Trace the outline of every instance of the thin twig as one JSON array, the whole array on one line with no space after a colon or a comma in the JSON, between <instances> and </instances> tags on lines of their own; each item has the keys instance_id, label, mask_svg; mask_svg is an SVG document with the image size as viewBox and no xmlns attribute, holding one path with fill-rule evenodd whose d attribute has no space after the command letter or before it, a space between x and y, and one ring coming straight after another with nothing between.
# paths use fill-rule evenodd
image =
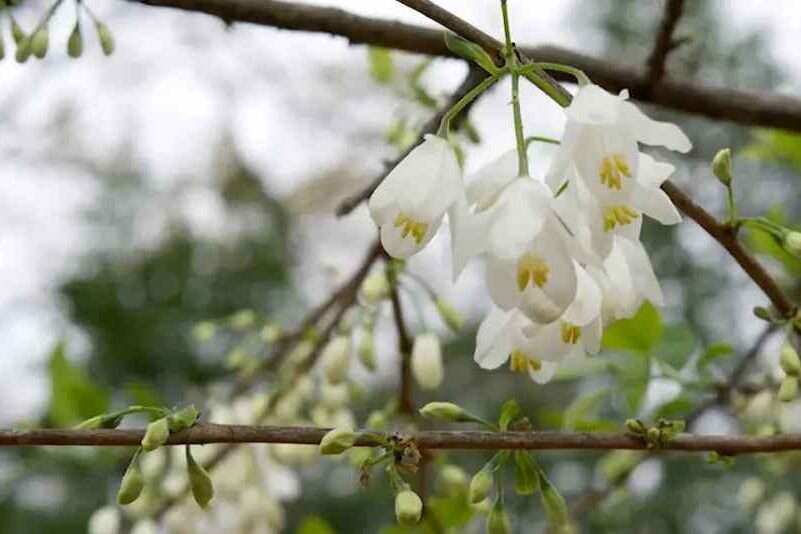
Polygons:
<instances>
[{"instance_id":1,"label":"thin twig","mask_svg":"<svg viewBox=\"0 0 801 534\"><path fill-rule=\"evenodd\" d=\"M667 58L670 53L676 46L673 36L676 27L682 14L684 6L684 0L667 0L665 4L664 14L661 20L660 27L656 37L654 47L647 61L648 72L647 77L648 83L652 89L661 81L664 76Z\"/></svg>"}]
</instances>

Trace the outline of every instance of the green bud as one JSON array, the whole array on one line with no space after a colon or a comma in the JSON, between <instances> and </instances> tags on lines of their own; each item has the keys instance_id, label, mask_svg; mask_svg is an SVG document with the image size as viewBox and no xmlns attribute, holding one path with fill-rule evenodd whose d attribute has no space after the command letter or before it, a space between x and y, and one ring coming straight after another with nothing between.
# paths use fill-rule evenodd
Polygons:
<instances>
[{"instance_id":1,"label":"green bud","mask_svg":"<svg viewBox=\"0 0 801 534\"><path fill-rule=\"evenodd\" d=\"M651 427L647 429L645 436L648 445L653 446L658 445L661 441L662 434L658 428L654 427Z\"/></svg>"},{"instance_id":2,"label":"green bud","mask_svg":"<svg viewBox=\"0 0 801 534\"><path fill-rule=\"evenodd\" d=\"M334 384L344 381L347 376L350 367L351 353L351 342L349 336L339 335L331 339L322 350L320 357L320 361L325 373L327 381Z\"/></svg>"},{"instance_id":3,"label":"green bud","mask_svg":"<svg viewBox=\"0 0 801 534\"><path fill-rule=\"evenodd\" d=\"M644 424L640 420L636 419L627 419L625 423L628 430L633 433L639 435L644 434L647 430Z\"/></svg>"},{"instance_id":4,"label":"green bud","mask_svg":"<svg viewBox=\"0 0 801 534\"><path fill-rule=\"evenodd\" d=\"M371 413L368 417L366 424L367 428L374 430L382 430L386 429L388 423L388 419L386 415L383 411L377 410Z\"/></svg>"},{"instance_id":5,"label":"green bud","mask_svg":"<svg viewBox=\"0 0 801 534\"><path fill-rule=\"evenodd\" d=\"M395 501L395 513L398 523L405 526L412 526L417 524L420 520L422 513L423 504L419 496L412 491L407 489L399 492L396 496Z\"/></svg>"},{"instance_id":6,"label":"green bud","mask_svg":"<svg viewBox=\"0 0 801 534\"><path fill-rule=\"evenodd\" d=\"M78 24L77 22L72 31L68 40L67 47L67 52L69 57L76 58L80 57L82 55L83 47L83 43L81 31L79 22Z\"/></svg>"},{"instance_id":7,"label":"green bud","mask_svg":"<svg viewBox=\"0 0 801 534\"><path fill-rule=\"evenodd\" d=\"M107 26L103 23L98 21L96 24L96 32L103 52L106 56L110 56L114 51L115 46L113 37Z\"/></svg>"},{"instance_id":8,"label":"green bud","mask_svg":"<svg viewBox=\"0 0 801 534\"><path fill-rule=\"evenodd\" d=\"M783 248L789 253L797 257L801 258L801 232L795 231L788 231L784 236L782 243Z\"/></svg>"},{"instance_id":9,"label":"green bud","mask_svg":"<svg viewBox=\"0 0 801 534\"><path fill-rule=\"evenodd\" d=\"M0 35L0 60L2 60L5 56L5 49L4 42L2 38L2 35Z\"/></svg>"},{"instance_id":10,"label":"green bud","mask_svg":"<svg viewBox=\"0 0 801 534\"><path fill-rule=\"evenodd\" d=\"M468 488L468 484L467 475L463 469L458 466L451 464L445 464L440 469L438 475L438 479L441 487L444 493L449 496L464 495Z\"/></svg>"},{"instance_id":11,"label":"green bud","mask_svg":"<svg viewBox=\"0 0 801 534\"><path fill-rule=\"evenodd\" d=\"M451 32L445 32L445 45L454 53L463 58L474 62L480 66L490 74L495 74L499 70L487 52L482 47L477 44L467 40L456 34Z\"/></svg>"},{"instance_id":12,"label":"green bud","mask_svg":"<svg viewBox=\"0 0 801 534\"><path fill-rule=\"evenodd\" d=\"M773 315L769 309L761 306L756 306L753 310L754 315L758 318L768 322L774 322L774 318Z\"/></svg>"},{"instance_id":13,"label":"green bud","mask_svg":"<svg viewBox=\"0 0 801 534\"><path fill-rule=\"evenodd\" d=\"M390 293L390 286L385 271L381 269L369 275L363 282L360 289L362 296L367 303L371 304L375 304L388 297Z\"/></svg>"},{"instance_id":14,"label":"green bud","mask_svg":"<svg viewBox=\"0 0 801 534\"><path fill-rule=\"evenodd\" d=\"M45 57L47 53L49 45L49 33L46 27L42 27L33 34L30 41L30 45L31 51L37 58L41 59Z\"/></svg>"},{"instance_id":15,"label":"green bud","mask_svg":"<svg viewBox=\"0 0 801 534\"><path fill-rule=\"evenodd\" d=\"M722 184L728 187L730 186L732 181L731 166L731 152L729 148L719 150L713 159L711 167L713 173Z\"/></svg>"},{"instance_id":16,"label":"green bud","mask_svg":"<svg viewBox=\"0 0 801 534\"><path fill-rule=\"evenodd\" d=\"M211 321L202 321L196 324L195 324L192 330L192 338L199 343L204 343L210 340L216 335L217 327L215 323Z\"/></svg>"},{"instance_id":17,"label":"green bud","mask_svg":"<svg viewBox=\"0 0 801 534\"><path fill-rule=\"evenodd\" d=\"M463 325L463 319L451 304L442 298L437 298L435 304L442 320L454 333L459 333Z\"/></svg>"},{"instance_id":18,"label":"green bud","mask_svg":"<svg viewBox=\"0 0 801 534\"><path fill-rule=\"evenodd\" d=\"M147 427L146 432L141 442L142 448L147 452L155 450L166 443L169 438L170 431L168 418L164 417L150 423Z\"/></svg>"},{"instance_id":19,"label":"green bud","mask_svg":"<svg viewBox=\"0 0 801 534\"><path fill-rule=\"evenodd\" d=\"M476 504L487 498L493 481L492 475L489 469L483 467L471 480L468 493L470 502Z\"/></svg>"},{"instance_id":20,"label":"green bud","mask_svg":"<svg viewBox=\"0 0 801 534\"><path fill-rule=\"evenodd\" d=\"M421 408L419 412L423 417L455 422L464 420L466 413L463 409L454 403L446 402L430 402Z\"/></svg>"},{"instance_id":21,"label":"green bud","mask_svg":"<svg viewBox=\"0 0 801 534\"><path fill-rule=\"evenodd\" d=\"M509 534L511 530L508 514L506 513L499 499L493 507L487 519L486 530L488 534Z\"/></svg>"},{"instance_id":22,"label":"green bud","mask_svg":"<svg viewBox=\"0 0 801 534\"><path fill-rule=\"evenodd\" d=\"M16 48L15 58L18 63L23 63L27 61L30 56L32 51L31 46L30 38L24 37L17 45L17 50Z\"/></svg>"},{"instance_id":23,"label":"green bud","mask_svg":"<svg viewBox=\"0 0 801 534\"><path fill-rule=\"evenodd\" d=\"M22 28L15 19L12 18L11 26L11 30L14 41L18 45L28 37Z\"/></svg>"},{"instance_id":24,"label":"green bud","mask_svg":"<svg viewBox=\"0 0 801 534\"><path fill-rule=\"evenodd\" d=\"M205 509L214 496L214 488L211 478L205 468L196 462L191 454L190 448L187 444L186 449L186 459L190 486L194 499L201 508Z\"/></svg>"},{"instance_id":25,"label":"green bud","mask_svg":"<svg viewBox=\"0 0 801 534\"><path fill-rule=\"evenodd\" d=\"M144 480L138 465L136 455L129 465L122 479L117 496L117 502L121 505L127 505L132 503L138 499L144 487Z\"/></svg>"},{"instance_id":26,"label":"green bud","mask_svg":"<svg viewBox=\"0 0 801 534\"><path fill-rule=\"evenodd\" d=\"M199 412L194 405L190 405L168 417L169 428L170 432L177 432L189 428L195 424L199 416Z\"/></svg>"},{"instance_id":27,"label":"green bud","mask_svg":"<svg viewBox=\"0 0 801 534\"><path fill-rule=\"evenodd\" d=\"M241 310L232 315L229 320L231 327L237 330L246 330L252 327L255 323L257 318L256 313L252 310L247 309L245 310Z\"/></svg>"},{"instance_id":28,"label":"green bud","mask_svg":"<svg viewBox=\"0 0 801 534\"><path fill-rule=\"evenodd\" d=\"M364 331L360 339L357 352L359 360L366 369L373 371L376 369L376 354L373 333L370 331Z\"/></svg>"},{"instance_id":29,"label":"green bud","mask_svg":"<svg viewBox=\"0 0 801 534\"><path fill-rule=\"evenodd\" d=\"M118 427L121 423L124 417L123 415L115 414L103 414L91 418L84 421L76 427L80 429L113 429Z\"/></svg>"},{"instance_id":30,"label":"green bud","mask_svg":"<svg viewBox=\"0 0 801 534\"><path fill-rule=\"evenodd\" d=\"M549 527L556 532L561 532L570 528L571 523L569 517L568 509L564 498L545 476L544 472L540 471L541 492L540 490L541 501L545 510Z\"/></svg>"},{"instance_id":31,"label":"green bud","mask_svg":"<svg viewBox=\"0 0 801 534\"><path fill-rule=\"evenodd\" d=\"M778 397L780 401L785 402L790 402L796 398L798 391L798 378L791 376L787 376L783 381L781 385L778 393Z\"/></svg>"},{"instance_id":32,"label":"green bud","mask_svg":"<svg viewBox=\"0 0 801 534\"><path fill-rule=\"evenodd\" d=\"M319 448L321 454L326 455L335 455L340 454L351 448L354 444L359 436L359 434L355 432L350 428L346 427L340 427L332 430L325 434L320 443Z\"/></svg>"},{"instance_id":33,"label":"green bud","mask_svg":"<svg viewBox=\"0 0 801 534\"><path fill-rule=\"evenodd\" d=\"M795 377L801 376L801 359L789 340L785 340L781 350L780 361L781 368L787 375Z\"/></svg>"}]
</instances>

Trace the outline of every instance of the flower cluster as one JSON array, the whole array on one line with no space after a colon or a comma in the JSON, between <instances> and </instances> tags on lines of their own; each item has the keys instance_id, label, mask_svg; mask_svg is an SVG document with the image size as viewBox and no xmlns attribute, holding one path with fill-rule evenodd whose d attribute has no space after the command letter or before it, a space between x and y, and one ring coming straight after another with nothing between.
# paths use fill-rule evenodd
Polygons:
<instances>
[{"instance_id":1,"label":"flower cluster","mask_svg":"<svg viewBox=\"0 0 801 534\"><path fill-rule=\"evenodd\" d=\"M528 373L538 383L548 382L560 362L599 352L604 323L632 316L645 299L661 306L663 298L647 254L639 240L643 214L665 224L679 223L680 215L660 186L675 169L639 151L639 142L681 152L689 151L692 143L676 125L652 120L627 100L628 94L613 95L591 83L581 87L566 112L567 122L563 136L546 176L537 179L520 174L518 150L512 150L465 179L454 152L446 139L429 135L390 173L368 202L371 214L380 229L381 242L390 255L404 259L422 250L431 240L447 214L451 233L453 274L456 279L470 259L482 256L486 261L486 283L494 306L478 330L475 359L482 368L494 369L509 361L512 371Z\"/></svg>"}]
</instances>

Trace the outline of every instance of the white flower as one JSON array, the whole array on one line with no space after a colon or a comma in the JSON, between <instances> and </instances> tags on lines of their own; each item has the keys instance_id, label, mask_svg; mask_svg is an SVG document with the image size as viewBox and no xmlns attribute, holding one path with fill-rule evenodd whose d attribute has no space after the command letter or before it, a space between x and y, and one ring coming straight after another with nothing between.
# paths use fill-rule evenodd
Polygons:
<instances>
[{"instance_id":1,"label":"white flower","mask_svg":"<svg viewBox=\"0 0 801 534\"><path fill-rule=\"evenodd\" d=\"M88 534L116 534L120 531L121 521L121 516L119 511L116 507L110 506L106 506L96 510L90 517L88 523Z\"/></svg>"},{"instance_id":2,"label":"white flower","mask_svg":"<svg viewBox=\"0 0 801 534\"><path fill-rule=\"evenodd\" d=\"M147 519L145 520L141 520L136 522L131 530L131 534L158 534L158 527L156 523L151 520Z\"/></svg>"},{"instance_id":3,"label":"white flower","mask_svg":"<svg viewBox=\"0 0 801 534\"><path fill-rule=\"evenodd\" d=\"M432 135L427 135L423 143L411 151L389 174L372 195L368 203L371 215L380 229L381 241L386 251L393 257L406 258L420 251L432 238L441 223L443 216L455 200L462 187L460 168L454 152L446 140Z\"/></svg>"},{"instance_id":4,"label":"white flower","mask_svg":"<svg viewBox=\"0 0 801 534\"><path fill-rule=\"evenodd\" d=\"M414 376L419 386L425 390L433 390L439 387L443 380L444 375L442 353L440 342L438 337L433 333L424 333L415 338L412 350L411 359L411 368Z\"/></svg>"}]
</instances>

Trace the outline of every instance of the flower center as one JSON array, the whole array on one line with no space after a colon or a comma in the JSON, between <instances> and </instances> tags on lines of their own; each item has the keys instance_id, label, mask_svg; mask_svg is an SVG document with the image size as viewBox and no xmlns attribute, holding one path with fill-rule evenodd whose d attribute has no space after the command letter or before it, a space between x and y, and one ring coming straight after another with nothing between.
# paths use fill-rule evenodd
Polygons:
<instances>
[{"instance_id":1,"label":"flower center","mask_svg":"<svg viewBox=\"0 0 801 534\"><path fill-rule=\"evenodd\" d=\"M541 360L529 356L519 349L514 349L511 354L510 363L510 367L513 372L522 373L526 373L530 370L534 371L538 371L542 368L542 364Z\"/></svg>"},{"instance_id":2,"label":"flower center","mask_svg":"<svg viewBox=\"0 0 801 534\"><path fill-rule=\"evenodd\" d=\"M567 344L571 344L575 345L579 341L581 337L581 331L580 327L571 324L564 321L561 325L561 338L563 342Z\"/></svg>"},{"instance_id":3,"label":"flower center","mask_svg":"<svg viewBox=\"0 0 801 534\"><path fill-rule=\"evenodd\" d=\"M428 224L423 222L418 221L412 218L407 214L403 212L399 212L395 220L394 225L397 228L402 228L401 232L401 236L404 240L410 234L418 245L422 242L428 230Z\"/></svg>"},{"instance_id":4,"label":"flower center","mask_svg":"<svg viewBox=\"0 0 801 534\"><path fill-rule=\"evenodd\" d=\"M542 288L548 280L550 269L544 259L534 252L526 252L518 261L517 278L518 288L520 292L524 291L530 282L538 287Z\"/></svg>"},{"instance_id":5,"label":"flower center","mask_svg":"<svg viewBox=\"0 0 801 534\"><path fill-rule=\"evenodd\" d=\"M610 189L620 190L622 186L622 177L631 177L631 170L625 158L622 154L616 153L605 157L601 162L599 173L600 183Z\"/></svg>"},{"instance_id":6,"label":"flower center","mask_svg":"<svg viewBox=\"0 0 801 534\"><path fill-rule=\"evenodd\" d=\"M609 231L614 229L618 225L627 225L634 221L639 215L636 211L626 206L619 205L617 206L607 206L603 208L603 225L604 231Z\"/></svg>"}]
</instances>

